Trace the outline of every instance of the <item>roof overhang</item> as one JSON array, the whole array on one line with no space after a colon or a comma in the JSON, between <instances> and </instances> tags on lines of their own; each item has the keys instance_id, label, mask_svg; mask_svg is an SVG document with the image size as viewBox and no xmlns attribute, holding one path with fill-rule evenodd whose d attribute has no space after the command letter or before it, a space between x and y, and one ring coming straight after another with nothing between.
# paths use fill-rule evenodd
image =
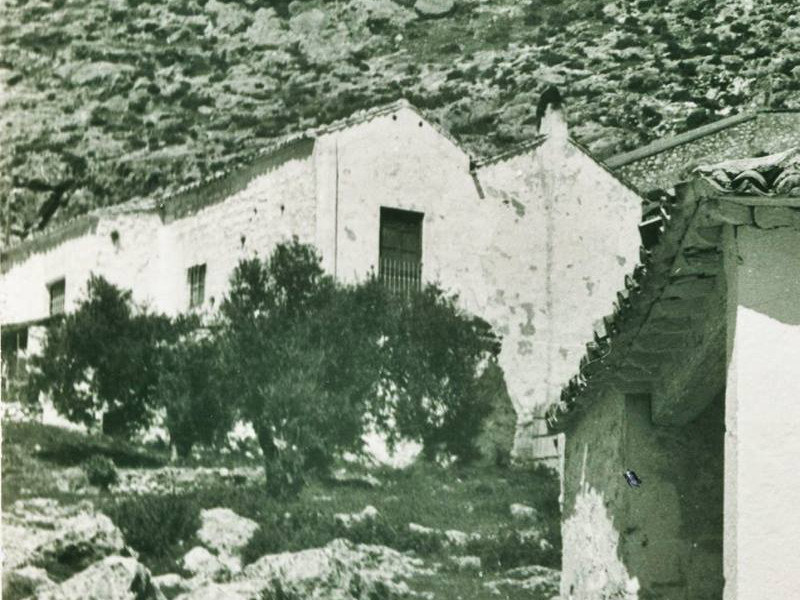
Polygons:
<instances>
[{"instance_id":1,"label":"roof overhang","mask_svg":"<svg viewBox=\"0 0 800 600\"><path fill-rule=\"evenodd\" d=\"M702 389L706 398L711 387L724 386L726 328L725 313L726 291L723 273L723 230L725 226L800 227L800 187L790 188L790 194L740 194L723 191L706 179L699 177L677 186L674 202L662 206L659 214L640 223L640 264L625 278L624 287L618 294L613 313L599 321L576 374L563 389L560 400L548 409L547 420L550 432L563 432L576 420L591 401L605 389L612 388L624 393L648 393L653 397L652 414L654 422L677 424L691 420L703 407L692 403L693 391Z\"/></svg>"}]
</instances>

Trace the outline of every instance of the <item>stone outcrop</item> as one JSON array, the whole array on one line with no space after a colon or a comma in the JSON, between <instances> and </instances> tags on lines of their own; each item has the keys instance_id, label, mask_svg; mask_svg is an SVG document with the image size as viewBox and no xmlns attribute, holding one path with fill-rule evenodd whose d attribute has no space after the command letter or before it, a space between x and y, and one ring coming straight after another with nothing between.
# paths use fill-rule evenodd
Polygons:
<instances>
[{"instance_id":1,"label":"stone outcrop","mask_svg":"<svg viewBox=\"0 0 800 600\"><path fill-rule=\"evenodd\" d=\"M259 525L254 521L238 515L232 510L225 508L213 508L215 509L202 510L200 514L201 526L197 534L198 539L207 548L215 552L222 562L235 572L240 570L240 553L258 529Z\"/></svg>"},{"instance_id":2,"label":"stone outcrop","mask_svg":"<svg viewBox=\"0 0 800 600\"><path fill-rule=\"evenodd\" d=\"M196 546L187 552L184 556L181 564L184 570L191 574L195 578L201 580L211 580L215 581L225 579L230 575L231 569L218 557L202 546Z\"/></svg>"},{"instance_id":3,"label":"stone outcrop","mask_svg":"<svg viewBox=\"0 0 800 600\"><path fill-rule=\"evenodd\" d=\"M507 571L499 578L485 583L484 586L494 595L500 596L523 591L526 598L533 600L549 600L553 598L558 598L560 575L558 570L540 566L524 566Z\"/></svg>"},{"instance_id":4,"label":"stone outcrop","mask_svg":"<svg viewBox=\"0 0 800 600\"><path fill-rule=\"evenodd\" d=\"M30 600L165 600L165 598L153 581L149 571L134 558L117 556L109 556L73 576L62 583L36 592Z\"/></svg>"},{"instance_id":5,"label":"stone outcrop","mask_svg":"<svg viewBox=\"0 0 800 600\"><path fill-rule=\"evenodd\" d=\"M4 551L3 571L5 588L8 574L26 566L36 566L48 571L53 571L63 576L64 572L76 572L109 555L131 553L126 547L122 534L107 516L95 511L93 505L87 500L72 506L61 506L57 500L46 498L16 501L2 516Z\"/></svg>"},{"instance_id":6,"label":"stone outcrop","mask_svg":"<svg viewBox=\"0 0 800 600\"><path fill-rule=\"evenodd\" d=\"M208 583L179 596L177 600L210 600L220 598L231 600L258 600L272 593L294 594L307 600L336 598L344 600L367 597L377 594L380 598L407 597L415 596L404 580L417 575L431 575L434 571L425 567L423 561L383 546L354 544L345 540L337 539L321 548L267 555L248 566L228 583Z\"/></svg>"},{"instance_id":7,"label":"stone outcrop","mask_svg":"<svg viewBox=\"0 0 800 600\"><path fill-rule=\"evenodd\" d=\"M25 598L37 592L42 592L50 588L55 585L45 570L39 567L27 566L8 572L4 571L3 592L2 596L8 600L14 600L20 598Z\"/></svg>"},{"instance_id":8,"label":"stone outcrop","mask_svg":"<svg viewBox=\"0 0 800 600\"><path fill-rule=\"evenodd\" d=\"M423 17L432 18L440 18L449 15L455 8L455 0L417 0L414 5L415 10Z\"/></svg>"}]
</instances>

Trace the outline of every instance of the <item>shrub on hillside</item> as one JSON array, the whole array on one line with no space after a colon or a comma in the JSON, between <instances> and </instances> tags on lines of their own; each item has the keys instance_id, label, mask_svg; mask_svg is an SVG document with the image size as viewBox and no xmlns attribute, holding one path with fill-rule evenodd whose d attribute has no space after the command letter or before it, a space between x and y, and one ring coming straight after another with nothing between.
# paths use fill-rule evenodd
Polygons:
<instances>
[{"instance_id":1,"label":"shrub on hillside","mask_svg":"<svg viewBox=\"0 0 800 600\"><path fill-rule=\"evenodd\" d=\"M88 483L106 490L112 485L118 482L118 473L114 462L105 456L93 456L83 464L83 469L87 475Z\"/></svg>"},{"instance_id":2,"label":"shrub on hillside","mask_svg":"<svg viewBox=\"0 0 800 600\"><path fill-rule=\"evenodd\" d=\"M396 424L396 430L388 432L423 442L425 456L432 459L442 452L453 455L465 463L480 455L476 442L485 420L492 410L492 400L479 381L486 367L494 362L500 349L499 341L485 321L467 314L456 305L456 299L434 286L429 286L420 293L401 303L396 319L396 325L389 335L384 390L391 390L384 399L389 405L389 413Z\"/></svg>"},{"instance_id":3,"label":"shrub on hillside","mask_svg":"<svg viewBox=\"0 0 800 600\"><path fill-rule=\"evenodd\" d=\"M221 340L226 396L237 399L243 417L252 422L264 455L268 489L276 495L295 495L310 474L327 471L336 453L360 448L368 400L376 393L381 351L377 343L380 336L382 308L380 291L373 283L355 287L338 286L323 272L314 248L295 242L278 246L266 262L254 259L241 262L232 274L230 292L222 304L223 330Z\"/></svg>"},{"instance_id":4,"label":"shrub on hillside","mask_svg":"<svg viewBox=\"0 0 800 600\"><path fill-rule=\"evenodd\" d=\"M144 495L128 497L108 504L103 510L121 531L127 544L139 553L141 561L156 573L173 572L179 568L175 561L191 547L189 543L200 527L200 507L193 496L172 493L164 495Z\"/></svg>"},{"instance_id":5,"label":"shrub on hillside","mask_svg":"<svg viewBox=\"0 0 800 600\"><path fill-rule=\"evenodd\" d=\"M31 360L33 367L29 384L29 402L36 404L41 393L49 395L58 411L72 421L92 426L103 409L102 432L117 437L127 437L149 424L154 406L154 395L158 374L158 344L176 334L168 317L150 313L133 303L130 291L120 289L101 277L92 276L88 283L86 298L79 302L77 310L48 325L42 353Z\"/></svg>"},{"instance_id":6,"label":"shrub on hillside","mask_svg":"<svg viewBox=\"0 0 800 600\"><path fill-rule=\"evenodd\" d=\"M314 248L296 241L278 246L266 262L255 259L240 262L231 279L230 292L221 305L221 346L225 397L235 398L242 416L253 423L264 455L268 489L277 495L296 495L310 474L326 472L337 453L359 450L368 421L387 432L393 441L405 436L423 442L428 456L435 457L441 450L467 461L477 455L475 439L492 405L478 385L482 367L495 357L500 347L488 324L459 310L454 299L432 285L408 298L390 295L374 277L355 286L340 285L324 274Z\"/></svg>"},{"instance_id":7,"label":"shrub on hillside","mask_svg":"<svg viewBox=\"0 0 800 600\"><path fill-rule=\"evenodd\" d=\"M161 359L156 395L159 405L166 409L166 425L172 442L181 458L189 456L194 445L199 443L208 446L217 446L225 441L225 437L232 427L235 413L231 402L225 397L222 383L225 373L221 370L218 346L213 336L206 330L198 330L180 339L160 353Z\"/></svg>"}]
</instances>

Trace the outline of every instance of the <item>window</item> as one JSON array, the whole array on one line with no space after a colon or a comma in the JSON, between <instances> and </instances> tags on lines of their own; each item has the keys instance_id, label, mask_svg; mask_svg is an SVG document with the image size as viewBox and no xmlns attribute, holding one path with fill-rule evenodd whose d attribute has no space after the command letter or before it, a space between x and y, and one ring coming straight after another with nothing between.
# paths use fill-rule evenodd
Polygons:
<instances>
[{"instance_id":1,"label":"window","mask_svg":"<svg viewBox=\"0 0 800 600\"><path fill-rule=\"evenodd\" d=\"M62 278L48 285L49 297L49 315L55 315L64 313L65 305L65 279Z\"/></svg>"},{"instance_id":2,"label":"window","mask_svg":"<svg viewBox=\"0 0 800 600\"><path fill-rule=\"evenodd\" d=\"M189 307L192 308L202 305L204 300L206 265L204 264L192 266L188 270L188 279L190 296L189 297Z\"/></svg>"},{"instance_id":3,"label":"window","mask_svg":"<svg viewBox=\"0 0 800 600\"><path fill-rule=\"evenodd\" d=\"M406 293L419 290L421 285L422 257L422 229L423 213L381 207L380 217L380 241L379 278L391 291Z\"/></svg>"}]
</instances>

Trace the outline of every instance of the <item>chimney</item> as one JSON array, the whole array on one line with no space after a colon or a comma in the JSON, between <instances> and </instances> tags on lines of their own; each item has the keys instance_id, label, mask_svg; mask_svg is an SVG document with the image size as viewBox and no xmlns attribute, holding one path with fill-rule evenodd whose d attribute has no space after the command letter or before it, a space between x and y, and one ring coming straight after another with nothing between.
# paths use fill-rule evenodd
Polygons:
<instances>
[{"instance_id":1,"label":"chimney","mask_svg":"<svg viewBox=\"0 0 800 600\"><path fill-rule=\"evenodd\" d=\"M542 94L538 104L536 113L539 133L547 135L550 139L566 140L568 135L567 123L562 105L563 104L561 94L555 86L549 86Z\"/></svg>"}]
</instances>

